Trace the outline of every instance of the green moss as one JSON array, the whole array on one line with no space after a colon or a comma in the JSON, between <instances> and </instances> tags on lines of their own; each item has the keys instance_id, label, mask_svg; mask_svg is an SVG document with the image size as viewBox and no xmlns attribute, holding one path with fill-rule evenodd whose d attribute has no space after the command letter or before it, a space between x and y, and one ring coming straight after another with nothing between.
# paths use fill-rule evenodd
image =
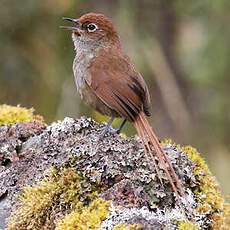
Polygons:
<instances>
[{"instance_id":1,"label":"green moss","mask_svg":"<svg viewBox=\"0 0 230 230\"><path fill-rule=\"evenodd\" d=\"M221 229L226 230L230 228L229 221L230 223L230 208L229 204L225 204L223 195L221 193L221 189L214 176L212 175L205 162L200 156L196 149L189 146L181 148L188 154L189 157L197 166L194 172L195 175L197 175L201 183L201 185L195 190L195 194L201 198L202 203L198 205L197 212L202 213L206 213L206 212L210 213L210 218L213 220L211 226L214 229Z\"/></svg>"},{"instance_id":2,"label":"green moss","mask_svg":"<svg viewBox=\"0 0 230 230\"><path fill-rule=\"evenodd\" d=\"M224 202L224 198L222 194L221 195L221 190L219 185L215 177L211 173L204 159L201 157L199 152L194 148L190 146L185 146L181 148L188 156L190 160L191 160L197 165L193 173L197 176L200 182L200 186L195 189L194 193L199 197L201 201L198 205L196 211L199 213L209 213L210 218L212 221L211 225L212 229L220 229L225 230L230 229L230 204ZM172 140L168 140L163 144L168 143L172 143ZM181 146L174 144L172 144L178 148Z\"/></svg>"},{"instance_id":3,"label":"green moss","mask_svg":"<svg viewBox=\"0 0 230 230\"><path fill-rule=\"evenodd\" d=\"M197 166L194 172L193 173L198 176L200 183L201 181L201 186L195 190L195 193L200 197L204 204L204 205L198 207L197 211L201 213L204 212L214 211L219 210L223 210L224 199L219 186L215 178L211 173L207 165L204 160L200 157L200 153L198 153L196 149L191 147L192 146L184 146L186 147L182 147L183 151L187 153L189 157Z\"/></svg>"},{"instance_id":4,"label":"green moss","mask_svg":"<svg viewBox=\"0 0 230 230\"><path fill-rule=\"evenodd\" d=\"M22 122L26 123L29 122L34 119L40 120L42 121L43 119L39 116L34 116L33 114L34 110L33 108L29 109L24 108L19 105L17 106L11 106L7 105L3 104L5 105L0 105L0 125L7 125Z\"/></svg>"},{"instance_id":5,"label":"green moss","mask_svg":"<svg viewBox=\"0 0 230 230\"><path fill-rule=\"evenodd\" d=\"M114 227L113 230L131 230L144 229L139 225L137 224L129 225L125 223L121 223L123 224L120 224Z\"/></svg>"},{"instance_id":6,"label":"green moss","mask_svg":"<svg viewBox=\"0 0 230 230\"><path fill-rule=\"evenodd\" d=\"M178 225L178 230L199 230L199 227L189 221L180 221Z\"/></svg>"},{"instance_id":7,"label":"green moss","mask_svg":"<svg viewBox=\"0 0 230 230\"><path fill-rule=\"evenodd\" d=\"M7 230L24 229L42 230L45 229L92 229L99 228L101 223L109 214L109 209L110 202L100 199L96 191L100 192L103 189L99 183L95 184L90 184L88 178L84 177L71 166L65 168L55 169L46 174L45 178L37 183L37 185L24 187L24 193L18 196L20 202L17 211L13 213L9 221ZM197 166L194 172L202 184L195 189L195 194L200 197L201 202L198 205L197 212L202 213L208 212L212 221L212 229L229 229L230 223L230 205L225 203L219 187L215 179L211 174L205 162L195 148L187 146L181 149L187 153L189 157ZM190 222L181 221L178 225L179 229L198 229L195 225ZM124 229L141 229L140 225L128 225L124 223L119 225L114 228L115 230Z\"/></svg>"},{"instance_id":8,"label":"green moss","mask_svg":"<svg viewBox=\"0 0 230 230\"><path fill-rule=\"evenodd\" d=\"M37 185L24 187L24 193L18 196L20 203L18 208L9 219L8 230L21 230L26 229L39 230L48 229L65 230L100 229L100 225L103 220L105 220L110 213L109 208L111 201L105 201L99 197L96 191L101 191L102 189L99 184L97 185L93 185L89 183L87 178L83 177L71 167L69 168L54 169L46 173L45 178L42 180L37 182ZM115 227L114 230L129 230L142 229L138 224L131 225L123 224Z\"/></svg>"},{"instance_id":9,"label":"green moss","mask_svg":"<svg viewBox=\"0 0 230 230\"><path fill-rule=\"evenodd\" d=\"M62 220L57 224L57 226L56 230L67 230L65 229L72 230L93 229L95 229L99 227L102 221L106 219L106 218L110 213L109 209L108 209L111 203L110 201L105 201L100 198L96 198L90 205L90 206L75 210L69 214Z\"/></svg>"},{"instance_id":10,"label":"green moss","mask_svg":"<svg viewBox=\"0 0 230 230\"><path fill-rule=\"evenodd\" d=\"M96 190L100 191L100 187L96 185L92 185L89 183L87 178L84 178L72 168L65 168L61 169L54 169L47 174L44 180L39 181L37 185L24 187L24 193L18 196L20 203L18 209L9 219L8 230L23 229L31 229L35 230L50 229L55 229L57 221L64 218L65 212L79 211L80 215L84 211L86 206L93 200L98 197ZM91 204L95 206L95 203Z\"/></svg>"}]
</instances>

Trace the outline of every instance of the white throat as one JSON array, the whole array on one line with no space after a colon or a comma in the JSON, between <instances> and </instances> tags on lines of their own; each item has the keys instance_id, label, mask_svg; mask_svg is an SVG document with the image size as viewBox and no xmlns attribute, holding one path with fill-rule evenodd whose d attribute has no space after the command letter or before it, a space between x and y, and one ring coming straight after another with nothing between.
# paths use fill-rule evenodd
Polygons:
<instances>
[{"instance_id":1,"label":"white throat","mask_svg":"<svg viewBox=\"0 0 230 230\"><path fill-rule=\"evenodd\" d=\"M72 39L74 44L75 50L77 55L84 53L87 53L92 52L101 48L103 48L100 42L90 39L91 38L81 37L84 35L78 36L73 33L72 35Z\"/></svg>"}]
</instances>

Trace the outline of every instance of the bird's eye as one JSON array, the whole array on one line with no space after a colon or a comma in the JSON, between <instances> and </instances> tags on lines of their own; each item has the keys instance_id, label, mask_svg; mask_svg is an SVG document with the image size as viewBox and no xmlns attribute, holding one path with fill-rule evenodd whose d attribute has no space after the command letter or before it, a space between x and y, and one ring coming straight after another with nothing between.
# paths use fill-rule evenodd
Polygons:
<instances>
[{"instance_id":1,"label":"bird's eye","mask_svg":"<svg viewBox=\"0 0 230 230\"><path fill-rule=\"evenodd\" d=\"M88 32L93 32L97 30L98 28L99 27L95 24L93 23L89 23L91 24L88 24L87 28Z\"/></svg>"}]
</instances>

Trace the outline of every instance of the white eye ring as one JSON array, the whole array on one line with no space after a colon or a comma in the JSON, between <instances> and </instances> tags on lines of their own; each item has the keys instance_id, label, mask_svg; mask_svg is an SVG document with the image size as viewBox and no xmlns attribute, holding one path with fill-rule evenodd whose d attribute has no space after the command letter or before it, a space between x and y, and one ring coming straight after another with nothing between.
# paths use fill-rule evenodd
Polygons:
<instances>
[{"instance_id":1,"label":"white eye ring","mask_svg":"<svg viewBox=\"0 0 230 230\"><path fill-rule=\"evenodd\" d=\"M88 32L93 32L97 30L98 28L98 26L96 24L92 23L91 23L87 25L87 28Z\"/></svg>"}]
</instances>

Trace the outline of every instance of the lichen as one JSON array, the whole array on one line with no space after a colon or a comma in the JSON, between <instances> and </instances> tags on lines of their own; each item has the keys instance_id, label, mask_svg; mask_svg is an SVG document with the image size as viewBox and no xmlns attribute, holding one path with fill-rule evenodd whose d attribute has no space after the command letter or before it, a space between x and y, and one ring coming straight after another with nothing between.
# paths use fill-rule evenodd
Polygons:
<instances>
[{"instance_id":1,"label":"lichen","mask_svg":"<svg viewBox=\"0 0 230 230\"><path fill-rule=\"evenodd\" d=\"M229 204L225 204L223 195L221 194L221 190L219 185L215 178L211 173L207 165L204 160L200 157L200 153L194 148L190 146L186 146L181 149L187 153L189 157L197 166L194 172L194 175L198 176L198 180L200 181L201 185L193 192L201 199L202 203L198 205L197 209L196 209L198 213L208 213L213 221L212 220L211 227L214 229L229 229L230 225L229 226L230 217L229 212L230 214Z\"/></svg>"},{"instance_id":2,"label":"lichen","mask_svg":"<svg viewBox=\"0 0 230 230\"><path fill-rule=\"evenodd\" d=\"M110 201L106 201L100 198L96 198L90 205L91 206L80 208L82 209L77 209L73 211L57 224L56 230L67 230L65 229L72 230L93 229L95 229L99 227L101 223L110 213L109 209L107 208L109 207L111 203Z\"/></svg>"},{"instance_id":3,"label":"lichen","mask_svg":"<svg viewBox=\"0 0 230 230\"><path fill-rule=\"evenodd\" d=\"M190 221L186 221L182 220L184 221L180 221L178 225L178 230L199 230L200 228L191 222Z\"/></svg>"},{"instance_id":4,"label":"lichen","mask_svg":"<svg viewBox=\"0 0 230 230\"><path fill-rule=\"evenodd\" d=\"M198 200L198 205L196 209L197 213L204 214L208 215L211 220L211 225L212 229L221 229L226 230L230 228L230 204L224 202L224 196L222 195L220 187L216 179L211 173L204 159L201 157L199 152L194 148L190 146L185 146L181 148L188 156L190 160L194 162L196 165L195 169L193 173L198 179L200 185L195 187L194 194L200 199L200 203ZM168 143L172 144L172 140L167 140L162 144ZM180 148L181 145L173 144L175 147Z\"/></svg>"},{"instance_id":5,"label":"lichen","mask_svg":"<svg viewBox=\"0 0 230 230\"><path fill-rule=\"evenodd\" d=\"M33 111L34 113L34 109L33 108L29 109L21 107L20 106L20 105L15 106L11 106L3 104L4 105L0 105L0 125L8 125L17 123L21 122L26 123L31 121L34 120L34 119L43 121L43 118L40 116L34 116Z\"/></svg>"},{"instance_id":6,"label":"lichen","mask_svg":"<svg viewBox=\"0 0 230 230\"><path fill-rule=\"evenodd\" d=\"M23 229L31 229L35 230L48 229L55 229L57 218L61 219L64 218L63 213L68 210L70 212L76 210L84 212L86 206L93 200L98 197L96 190L101 190L88 183L87 178L82 177L79 173L75 172L73 168L63 168L61 169L53 169L47 174L43 180L37 182L37 185L24 187L25 192L18 196L20 201L19 206L16 212L14 212L8 223L8 230ZM91 210L97 203L92 203L89 209ZM108 205L108 202L103 205Z\"/></svg>"},{"instance_id":7,"label":"lichen","mask_svg":"<svg viewBox=\"0 0 230 230\"><path fill-rule=\"evenodd\" d=\"M138 224L129 225L125 223L121 223L123 224L120 224L114 227L113 230L131 230L144 229Z\"/></svg>"},{"instance_id":8,"label":"lichen","mask_svg":"<svg viewBox=\"0 0 230 230\"><path fill-rule=\"evenodd\" d=\"M42 171L51 165L56 165L55 169L45 174L44 179L29 187L24 188L25 192L19 196L20 201L18 209L12 215L7 229L30 229L37 230L62 228L63 229L78 229L77 227L84 229L126 229L134 225L129 226L128 224L140 223L152 227L164 226L169 229L175 229L176 221L181 219L172 215L172 210L170 204L167 199L169 193L165 193L163 207L159 205L153 210L148 210L153 199L148 190L157 191L157 195L166 191L164 186L160 192L159 186L152 174L150 168L139 143L139 139L124 139L117 136L111 136L100 141L91 134L93 130L98 136L103 127L90 119L83 118L76 120L67 117L63 122L53 124L43 131L38 141L38 148L32 149L28 144L22 146L22 150L27 153L25 163L30 166L23 173L18 172L19 177L29 177L27 172L34 174L37 179L42 177ZM228 229L230 217L230 206L225 204L220 191L214 186L209 187L209 183L217 184L204 162L195 149L188 147L183 148L184 152L176 145L169 145L164 147L172 159L176 156L180 162L174 161L175 169L178 165L185 170L179 171L186 178L185 185L194 202L190 202L194 207L198 207L194 218L199 226L204 229L212 228L217 229ZM178 222L182 229L188 227L197 227L188 222ZM39 147L39 155L34 153ZM92 222L89 217L93 211ZM112 200L111 206L106 200ZM210 228L210 217L213 221ZM118 210L117 205L123 206Z\"/></svg>"}]
</instances>

